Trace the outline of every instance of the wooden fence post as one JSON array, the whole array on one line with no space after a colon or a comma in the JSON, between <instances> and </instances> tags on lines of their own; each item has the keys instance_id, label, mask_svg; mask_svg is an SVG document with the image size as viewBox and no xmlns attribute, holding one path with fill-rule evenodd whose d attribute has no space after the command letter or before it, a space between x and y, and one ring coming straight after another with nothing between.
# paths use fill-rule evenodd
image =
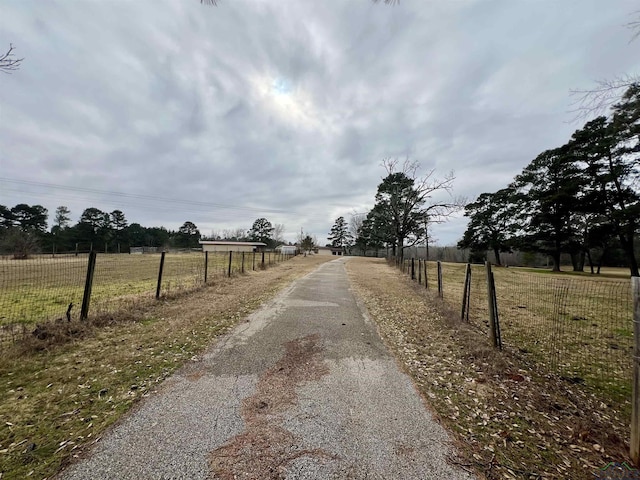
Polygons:
<instances>
[{"instance_id":1,"label":"wooden fence post","mask_svg":"<svg viewBox=\"0 0 640 480\"><path fill-rule=\"evenodd\" d=\"M96 252L91 251L89 255L88 261L86 278L85 283L85 287L83 297L80 318L82 320L86 320L88 316L89 307L93 281L95 269L96 257Z\"/></svg>"},{"instance_id":2,"label":"wooden fence post","mask_svg":"<svg viewBox=\"0 0 640 480\"><path fill-rule=\"evenodd\" d=\"M638 465L640 458L640 277L631 277L633 301L633 336L634 340L633 361L633 379L632 402L631 433L630 440L630 456L633 462Z\"/></svg>"},{"instance_id":3,"label":"wooden fence post","mask_svg":"<svg viewBox=\"0 0 640 480\"><path fill-rule=\"evenodd\" d=\"M439 260L437 263L437 276L438 292L438 296L442 298L443 297L443 293L442 270L441 263Z\"/></svg>"},{"instance_id":4,"label":"wooden fence post","mask_svg":"<svg viewBox=\"0 0 640 480\"><path fill-rule=\"evenodd\" d=\"M428 273L427 266L427 259L425 259L424 264L424 273L425 285L425 289L428 289L428 280L427 271Z\"/></svg>"},{"instance_id":5,"label":"wooden fence post","mask_svg":"<svg viewBox=\"0 0 640 480\"><path fill-rule=\"evenodd\" d=\"M156 294L155 298L159 300L161 290L161 286L162 280L165 257L166 252L162 251L161 256L159 270L157 284Z\"/></svg>"},{"instance_id":6,"label":"wooden fence post","mask_svg":"<svg viewBox=\"0 0 640 480\"><path fill-rule=\"evenodd\" d=\"M466 315L466 320L468 323L469 311L470 292L471 282L471 265L468 263L466 266L465 276L465 280L463 292L462 306L461 317L461 321L465 321L465 313Z\"/></svg>"},{"instance_id":7,"label":"wooden fence post","mask_svg":"<svg viewBox=\"0 0 640 480\"><path fill-rule=\"evenodd\" d=\"M265 268L265 253L266 252L262 251L261 260L261 267L263 271Z\"/></svg>"},{"instance_id":8,"label":"wooden fence post","mask_svg":"<svg viewBox=\"0 0 640 480\"><path fill-rule=\"evenodd\" d=\"M229 255L228 270L228 277L231 277L232 269L232 256L233 252L231 251L229 251Z\"/></svg>"},{"instance_id":9,"label":"wooden fence post","mask_svg":"<svg viewBox=\"0 0 640 480\"><path fill-rule=\"evenodd\" d=\"M204 281L205 285L207 283L208 271L208 251L205 251L205 257L204 276Z\"/></svg>"},{"instance_id":10,"label":"wooden fence post","mask_svg":"<svg viewBox=\"0 0 640 480\"><path fill-rule=\"evenodd\" d=\"M253 250L252 266L252 271L255 271L255 260L256 252L254 251Z\"/></svg>"}]
</instances>

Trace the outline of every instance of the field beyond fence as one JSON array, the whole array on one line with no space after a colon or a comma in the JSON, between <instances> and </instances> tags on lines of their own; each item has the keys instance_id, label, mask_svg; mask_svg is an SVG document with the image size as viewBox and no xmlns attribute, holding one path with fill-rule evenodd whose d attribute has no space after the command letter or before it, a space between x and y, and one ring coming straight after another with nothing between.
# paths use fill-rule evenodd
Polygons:
<instances>
[{"instance_id":1,"label":"field beyond fence","mask_svg":"<svg viewBox=\"0 0 640 480\"><path fill-rule=\"evenodd\" d=\"M497 344L514 353L528 363L547 372L560 375L570 384L580 384L597 395L621 413L625 419L630 419L631 411L633 352L633 303L631 283L628 278L604 278L540 272L517 268L499 268L494 266L492 270L495 286L495 303L497 315ZM444 303L460 318L486 333L489 342L491 328L487 267L479 265L428 262L418 259L398 263L398 267L428 289L439 293ZM464 294L467 267L470 275L466 297ZM438 268L441 272L439 282Z\"/></svg>"},{"instance_id":2,"label":"field beyond fence","mask_svg":"<svg viewBox=\"0 0 640 480\"><path fill-rule=\"evenodd\" d=\"M272 252L206 252L165 253L136 255L124 254L76 254L48 256L37 256L24 260L15 260L7 257L0 259L0 347L8 342L14 342L33 331L36 324L40 322L78 320L83 315L113 314L156 299L194 290L212 282L219 281L231 276L267 267L292 257ZM91 273L91 257L95 257L95 265Z\"/></svg>"}]
</instances>

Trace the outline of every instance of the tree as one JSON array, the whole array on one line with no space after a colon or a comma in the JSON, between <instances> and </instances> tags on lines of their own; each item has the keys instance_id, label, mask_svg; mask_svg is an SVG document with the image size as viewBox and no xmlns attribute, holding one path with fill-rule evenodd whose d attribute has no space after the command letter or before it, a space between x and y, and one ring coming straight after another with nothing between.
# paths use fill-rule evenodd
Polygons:
<instances>
[{"instance_id":1,"label":"tree","mask_svg":"<svg viewBox=\"0 0 640 480\"><path fill-rule=\"evenodd\" d=\"M353 238L349 231L348 226L343 216L341 216L336 219L334 224L331 229L328 239L331 243L331 246L335 248L340 248L344 251L346 251L346 248L350 245Z\"/></svg>"},{"instance_id":2,"label":"tree","mask_svg":"<svg viewBox=\"0 0 640 480\"><path fill-rule=\"evenodd\" d=\"M200 239L200 233L197 227L192 221L187 221L179 228L176 241L176 246L183 248L194 248L198 247L198 243Z\"/></svg>"},{"instance_id":3,"label":"tree","mask_svg":"<svg viewBox=\"0 0 640 480\"><path fill-rule=\"evenodd\" d=\"M452 172L441 179L434 177L435 171L431 170L423 177L417 177L418 163L406 160L401 165L396 159L388 159L382 162L387 171L387 175L379 186L375 198L376 202L370 214L373 228L380 228L382 237L388 242L393 237L392 245L395 255L397 246L399 257L403 257L405 248L415 245L425 238L426 233L425 224L429 222L445 220L456 211L462 208L463 204L462 199L457 199L452 196L453 182L455 178ZM444 194L445 199L439 200L435 199L436 194Z\"/></svg>"},{"instance_id":4,"label":"tree","mask_svg":"<svg viewBox=\"0 0 640 480\"><path fill-rule=\"evenodd\" d=\"M587 123L584 127L573 134L570 144L572 153L584 170L586 182L585 195L586 210L596 217L601 225L607 225L612 233L619 239L621 247L625 253L632 276L638 276L638 263L635 253L634 242L640 215L640 194L637 183L640 173L640 165L638 161L639 144L638 139L638 119L640 115L640 85L629 89L621 102L614 107L614 113L611 120L601 116ZM597 237L602 239L601 232Z\"/></svg>"},{"instance_id":5,"label":"tree","mask_svg":"<svg viewBox=\"0 0 640 480\"><path fill-rule=\"evenodd\" d=\"M0 71L7 74L10 74L14 71L18 70L24 58L15 58L13 52L14 48L11 43L8 50L4 54L0 55Z\"/></svg>"},{"instance_id":6,"label":"tree","mask_svg":"<svg viewBox=\"0 0 640 480\"><path fill-rule=\"evenodd\" d=\"M520 247L548 254L553 259L553 271L560 271L560 256L563 251L569 251L576 234L572 224L572 217L580 209L579 193L582 187L582 178L581 173L568 152L567 146L544 151L526 167L521 174L517 176L513 185L515 192L513 196L518 214L514 218L519 223L521 235L519 237Z\"/></svg>"},{"instance_id":7,"label":"tree","mask_svg":"<svg viewBox=\"0 0 640 480\"><path fill-rule=\"evenodd\" d=\"M510 251L510 243L515 230L513 219L514 214L512 201L513 189L507 188L494 193L483 193L476 200L465 207L465 214L470 220L462 239L458 243L458 248L467 248L471 250L472 254L489 250L493 251L497 265L501 265L500 253Z\"/></svg>"},{"instance_id":8,"label":"tree","mask_svg":"<svg viewBox=\"0 0 640 480\"><path fill-rule=\"evenodd\" d=\"M14 226L14 218L10 208L0 204L0 228L6 229L10 228Z\"/></svg>"},{"instance_id":9,"label":"tree","mask_svg":"<svg viewBox=\"0 0 640 480\"><path fill-rule=\"evenodd\" d=\"M273 226L272 239L275 246L281 245L285 243L284 239L285 225L283 224L274 224Z\"/></svg>"},{"instance_id":10,"label":"tree","mask_svg":"<svg viewBox=\"0 0 640 480\"><path fill-rule=\"evenodd\" d=\"M23 231L32 231L40 233L45 233L47 226L47 221L48 213L47 209L39 205L30 206L26 204L19 204L11 209L11 216L12 214L14 224Z\"/></svg>"},{"instance_id":11,"label":"tree","mask_svg":"<svg viewBox=\"0 0 640 480\"><path fill-rule=\"evenodd\" d=\"M10 228L3 231L0 237L0 251L10 252L13 255L14 259L28 259L30 255L37 252L39 248L38 239L34 231L24 231L17 228Z\"/></svg>"},{"instance_id":12,"label":"tree","mask_svg":"<svg viewBox=\"0 0 640 480\"><path fill-rule=\"evenodd\" d=\"M583 119L595 114L596 115L600 114L609 108L615 105L626 92L635 85L640 85L640 74L635 73L620 75L612 78L597 81L595 87L591 89L581 90L572 90L571 94L576 99L573 103L576 107L574 111L576 114L576 119ZM626 25L633 31L631 42L640 36L640 11L635 12L638 18Z\"/></svg>"},{"instance_id":13,"label":"tree","mask_svg":"<svg viewBox=\"0 0 640 480\"><path fill-rule=\"evenodd\" d=\"M58 229L63 229L69 227L70 217L70 210L65 206L58 206L55 211L54 224L55 227L58 227Z\"/></svg>"},{"instance_id":14,"label":"tree","mask_svg":"<svg viewBox=\"0 0 640 480\"><path fill-rule=\"evenodd\" d=\"M300 240L299 244L300 248L304 253L304 255L310 254L312 250L316 249L316 242L314 238L308 235L306 235Z\"/></svg>"},{"instance_id":15,"label":"tree","mask_svg":"<svg viewBox=\"0 0 640 480\"><path fill-rule=\"evenodd\" d=\"M274 229L271 223L265 218L259 218L254 221L251 229L248 232L248 237L250 241L259 242L263 242L269 246L273 243L271 237L272 233Z\"/></svg>"},{"instance_id":16,"label":"tree","mask_svg":"<svg viewBox=\"0 0 640 480\"><path fill-rule=\"evenodd\" d=\"M97 247L98 244L105 244L105 250L110 236L111 223L109 214L93 207L91 207L84 210L76 227L79 242L89 242L92 248Z\"/></svg>"},{"instance_id":17,"label":"tree","mask_svg":"<svg viewBox=\"0 0 640 480\"><path fill-rule=\"evenodd\" d=\"M110 219L111 225L113 232L113 238L117 246L118 253L120 253L121 243L125 238L126 228L128 224L123 212L119 210L115 210L110 213Z\"/></svg>"}]
</instances>

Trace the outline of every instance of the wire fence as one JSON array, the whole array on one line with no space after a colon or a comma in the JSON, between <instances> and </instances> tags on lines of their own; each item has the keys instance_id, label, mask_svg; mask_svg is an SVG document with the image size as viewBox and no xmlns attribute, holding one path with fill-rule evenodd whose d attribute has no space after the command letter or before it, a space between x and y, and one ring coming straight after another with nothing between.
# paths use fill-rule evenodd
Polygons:
<instances>
[{"instance_id":1,"label":"wire fence","mask_svg":"<svg viewBox=\"0 0 640 480\"><path fill-rule=\"evenodd\" d=\"M633 297L630 281L625 278L600 278L578 275L559 275L548 272L516 268L495 268L491 271L495 285L494 302L496 309L497 344L547 372L558 374L572 383L583 384L614 402L621 402L629 407L631 398L634 342L633 333ZM445 304L463 320L489 335L492 327L490 305L492 300L486 266L433 262L426 262L420 258L401 261L390 260L428 290L437 291ZM469 287L465 290L466 281Z\"/></svg>"},{"instance_id":2,"label":"wire fence","mask_svg":"<svg viewBox=\"0 0 640 480\"><path fill-rule=\"evenodd\" d=\"M0 347L7 342L14 343L26 335L30 335L36 323L79 320L86 316L120 312L145 303L198 289L208 284L251 271L262 269L289 259L293 256L270 252L170 252L166 253L131 255L127 254L75 254L48 256L34 256L25 260L16 260L10 257L0 257ZM91 269L92 255L95 263Z\"/></svg>"}]
</instances>

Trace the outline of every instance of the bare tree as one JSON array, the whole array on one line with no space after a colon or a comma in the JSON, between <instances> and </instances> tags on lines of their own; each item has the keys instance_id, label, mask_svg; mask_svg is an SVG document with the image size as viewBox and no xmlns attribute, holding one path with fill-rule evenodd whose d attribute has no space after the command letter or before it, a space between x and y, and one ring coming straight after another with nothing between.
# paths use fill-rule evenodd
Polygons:
<instances>
[{"instance_id":1,"label":"bare tree","mask_svg":"<svg viewBox=\"0 0 640 480\"><path fill-rule=\"evenodd\" d=\"M438 223L446 220L456 212L463 208L465 200L454 196L452 191L454 178L453 171L441 178L435 177L435 171L431 170L424 176L418 176L419 163L406 159L402 163L397 159L384 159L382 165L387 170L387 175L379 186L375 199L376 203L369 216L377 233L386 243L390 243L395 255L397 247L401 258L405 248L418 244L427 234L427 223Z\"/></svg>"},{"instance_id":2,"label":"bare tree","mask_svg":"<svg viewBox=\"0 0 640 480\"><path fill-rule=\"evenodd\" d=\"M283 224L274 224L273 226L272 237L273 241L278 245L284 243L284 239L285 225Z\"/></svg>"},{"instance_id":3,"label":"bare tree","mask_svg":"<svg viewBox=\"0 0 640 480\"><path fill-rule=\"evenodd\" d=\"M12 44L10 44L8 51L0 56L0 70L4 73L8 74L19 69L23 58L15 58L15 55L13 53L14 48Z\"/></svg>"},{"instance_id":4,"label":"bare tree","mask_svg":"<svg viewBox=\"0 0 640 480\"><path fill-rule=\"evenodd\" d=\"M569 91L571 95L575 100L571 104L574 108L570 111L575 114L574 121L582 120L602 114L616 103L622 96L627 89L633 85L640 83L640 73L628 73L608 79L597 80L594 87L590 89L577 89ZM634 13L637 18L630 22L625 26L633 32L630 42L636 40L640 35L640 11Z\"/></svg>"}]
</instances>

